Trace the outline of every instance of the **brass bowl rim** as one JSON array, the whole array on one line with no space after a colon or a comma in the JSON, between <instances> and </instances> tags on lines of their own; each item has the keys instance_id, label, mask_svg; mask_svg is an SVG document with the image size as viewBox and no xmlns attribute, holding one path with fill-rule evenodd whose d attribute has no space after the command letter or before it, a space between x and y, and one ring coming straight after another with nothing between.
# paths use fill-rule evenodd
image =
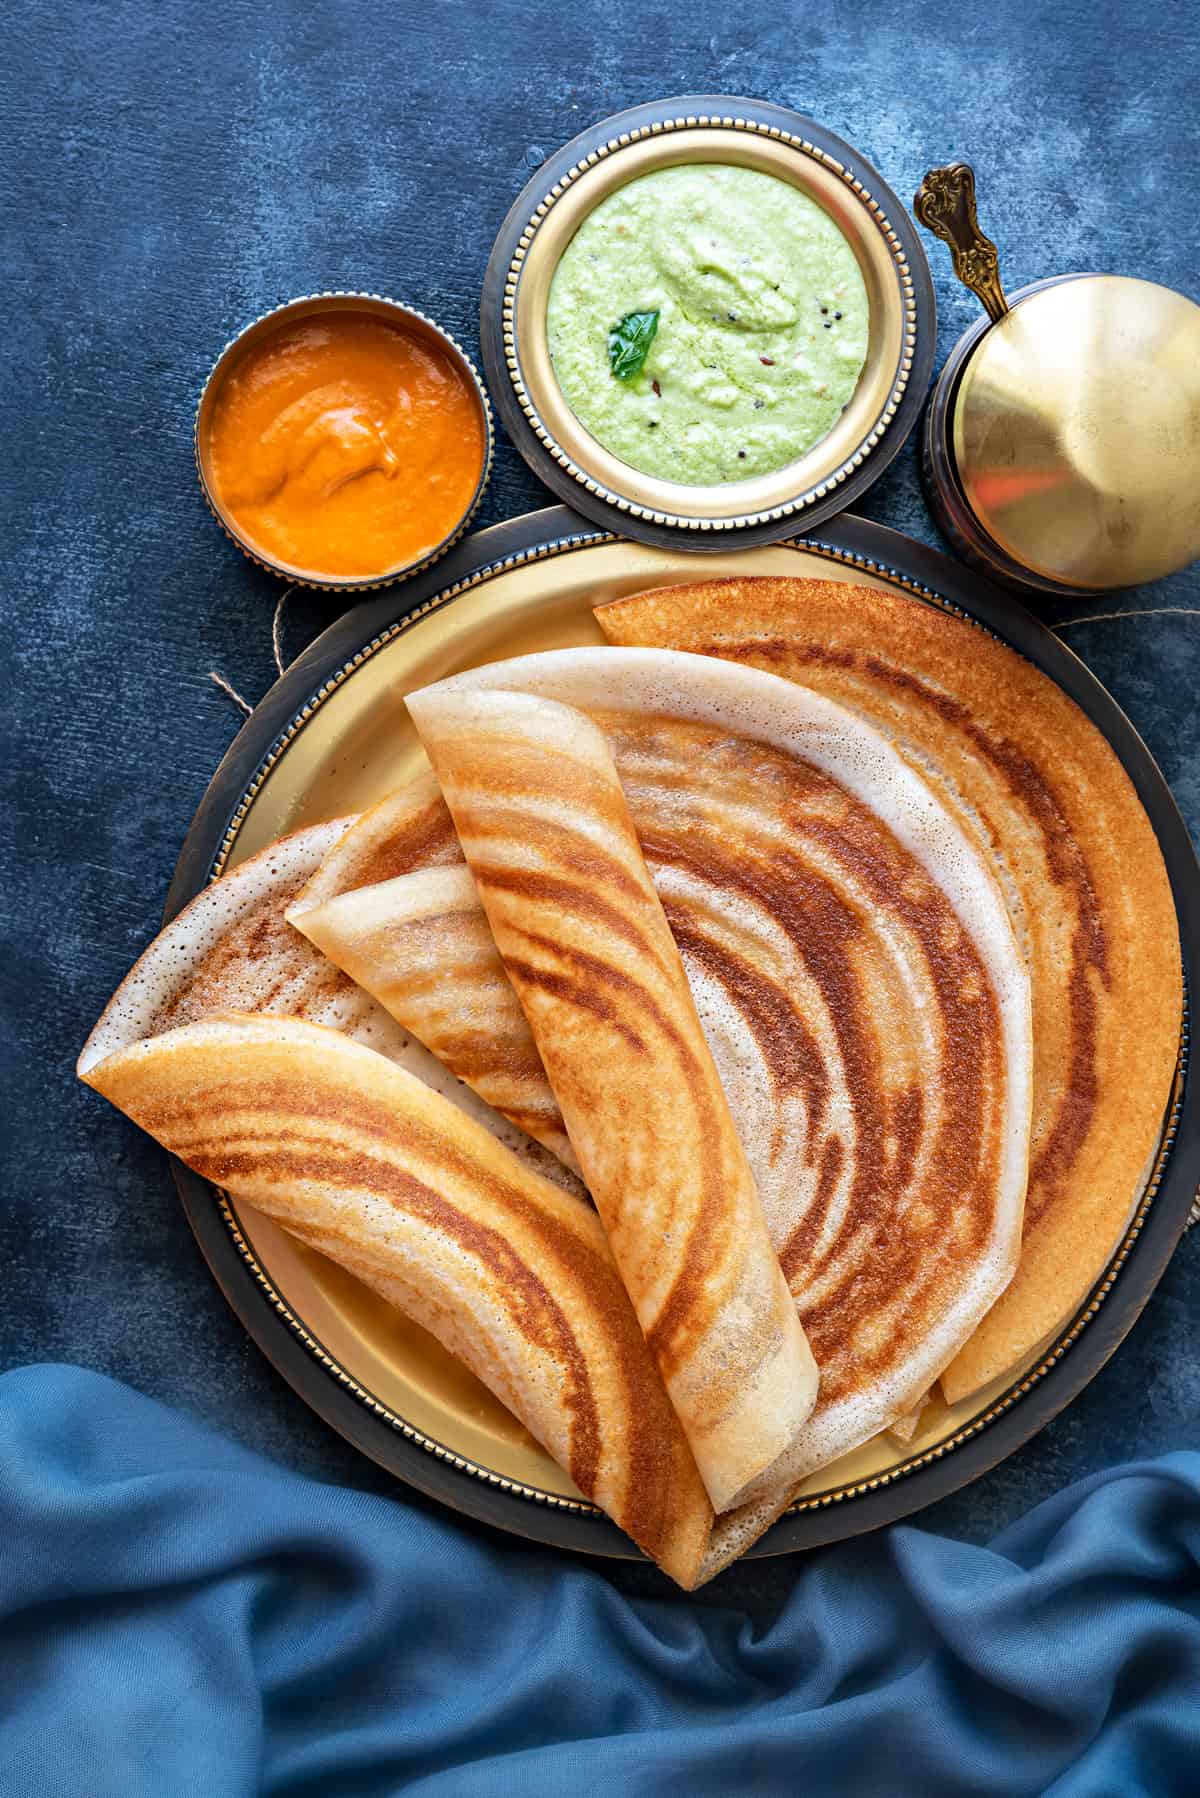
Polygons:
<instances>
[{"instance_id":1,"label":"brass bowl rim","mask_svg":"<svg viewBox=\"0 0 1200 1798\"><path fill-rule=\"evenodd\" d=\"M791 528L853 475L886 435L898 413L918 361L918 299L909 250L887 214L854 170L823 146L783 126L742 112L668 112L686 100L667 100L655 109L660 115L599 142L565 170L529 214L508 263L504 278L501 315L502 359L521 413L545 452L584 491L628 519L679 531L714 534L713 548L722 547L725 533L783 524ZM852 451L819 479L780 503L721 516L706 516L649 505L597 476L561 444L542 416L527 385L520 351L519 290L534 241L558 201L599 164L652 139L701 130L739 132L785 145L841 179L885 242L900 312L900 348L886 398L868 430ZM802 467L820 447L823 438L791 466ZM617 114L594 129L618 125L627 115ZM631 486L646 478L630 467ZM680 494L701 490L679 483ZM752 107L754 103L732 101L733 105ZM811 123L793 114L797 124Z\"/></svg>"},{"instance_id":2,"label":"brass bowl rim","mask_svg":"<svg viewBox=\"0 0 1200 1798\"><path fill-rule=\"evenodd\" d=\"M448 330L418 308L383 294L358 290L322 290L294 297L256 316L226 341L205 378L194 409L192 435L194 463L203 499L225 535L250 562L293 585L328 592L363 593L397 583L431 566L463 536L477 511L490 479L494 457L495 432L491 403L483 379L469 354ZM336 309L349 310L362 303L394 313L399 321L414 322L439 340L466 378L477 398L484 432L484 452L478 479L467 506L448 533L431 549L376 576L327 577L312 569L300 570L273 558L240 531L218 499L209 480L201 440L201 427L210 397L216 393L241 345L261 328L304 309L315 310L324 301L351 302Z\"/></svg>"}]
</instances>

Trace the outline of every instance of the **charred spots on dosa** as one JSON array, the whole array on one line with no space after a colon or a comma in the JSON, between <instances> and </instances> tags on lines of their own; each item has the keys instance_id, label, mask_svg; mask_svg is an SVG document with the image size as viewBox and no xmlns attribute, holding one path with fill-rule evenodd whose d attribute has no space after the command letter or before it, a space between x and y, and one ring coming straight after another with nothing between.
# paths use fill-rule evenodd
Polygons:
<instances>
[{"instance_id":1,"label":"charred spots on dosa","mask_svg":"<svg viewBox=\"0 0 1200 1798\"><path fill-rule=\"evenodd\" d=\"M462 1027L439 1034L438 1047L441 1058L456 1070L457 1077L470 1084L477 1078L501 1072L520 1082L544 1080L544 1068L536 1048L528 1036L513 1034L498 1037L491 1029L480 1031Z\"/></svg>"},{"instance_id":2,"label":"charred spots on dosa","mask_svg":"<svg viewBox=\"0 0 1200 1798\"><path fill-rule=\"evenodd\" d=\"M250 962L260 961L273 952L286 933L282 920L282 911L300 885L297 881L283 896L284 904L265 903L259 908L258 915L249 919L245 928L241 951Z\"/></svg>"},{"instance_id":3,"label":"charred spots on dosa","mask_svg":"<svg viewBox=\"0 0 1200 1798\"><path fill-rule=\"evenodd\" d=\"M620 1014L619 1007L612 999L596 991L594 982L509 952L505 966L527 1010L535 1001L535 995L539 992L559 1002L589 1013L614 1030L638 1055L649 1056L649 1049L645 1040ZM559 1073L554 1083L561 1096L566 1083L565 1074ZM562 1103L570 1104L569 1096Z\"/></svg>"},{"instance_id":4,"label":"charred spots on dosa","mask_svg":"<svg viewBox=\"0 0 1200 1798\"><path fill-rule=\"evenodd\" d=\"M440 796L388 836L378 841L354 863L352 885L365 887L405 874L414 868L438 865L459 860L461 852L449 813Z\"/></svg>"},{"instance_id":5,"label":"charred spots on dosa","mask_svg":"<svg viewBox=\"0 0 1200 1798\"><path fill-rule=\"evenodd\" d=\"M485 906L489 895L502 893L520 902L561 907L576 918L618 937L637 953L662 964L661 945L649 937L629 915L585 880L563 873L512 866L477 860L471 869ZM646 892L640 883L628 880L628 895L642 902Z\"/></svg>"},{"instance_id":6,"label":"charred spots on dosa","mask_svg":"<svg viewBox=\"0 0 1200 1798\"><path fill-rule=\"evenodd\" d=\"M902 1190L908 1186L916 1159L922 1128L924 1109L924 1096L920 1086L914 1085L890 1096L888 1103L889 1119L889 1135L895 1145L891 1176Z\"/></svg>"},{"instance_id":7,"label":"charred spots on dosa","mask_svg":"<svg viewBox=\"0 0 1200 1798\"><path fill-rule=\"evenodd\" d=\"M284 887L282 901L274 892L245 915L237 929L223 931L190 972L189 978L172 989L154 1016L151 1029L156 1034L222 1010L286 1011L294 1015L319 1017L333 999L352 990L354 982L294 933L283 917L284 910L303 882L299 879Z\"/></svg>"}]
</instances>

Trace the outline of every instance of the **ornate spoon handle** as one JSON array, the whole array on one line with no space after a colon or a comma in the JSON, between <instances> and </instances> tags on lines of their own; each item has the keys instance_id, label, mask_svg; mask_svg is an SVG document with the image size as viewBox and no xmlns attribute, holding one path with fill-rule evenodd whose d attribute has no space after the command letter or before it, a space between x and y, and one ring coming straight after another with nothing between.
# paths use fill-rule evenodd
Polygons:
<instances>
[{"instance_id":1,"label":"ornate spoon handle","mask_svg":"<svg viewBox=\"0 0 1200 1798\"><path fill-rule=\"evenodd\" d=\"M974 171L970 164L959 161L928 171L914 197L914 210L921 223L950 246L956 277L980 299L992 321L998 320L1010 309L1000 279L997 247L979 228L976 208Z\"/></svg>"}]
</instances>

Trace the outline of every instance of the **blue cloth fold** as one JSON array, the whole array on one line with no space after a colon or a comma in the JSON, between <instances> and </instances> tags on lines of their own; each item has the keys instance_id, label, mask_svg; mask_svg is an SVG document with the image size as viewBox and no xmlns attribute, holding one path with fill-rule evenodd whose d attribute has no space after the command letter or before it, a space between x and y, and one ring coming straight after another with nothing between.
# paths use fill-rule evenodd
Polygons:
<instances>
[{"instance_id":1,"label":"blue cloth fold","mask_svg":"<svg viewBox=\"0 0 1200 1798\"><path fill-rule=\"evenodd\" d=\"M1188 1451L1116 1469L1067 1490L983 1549L903 1527L778 1567L789 1596L769 1629L683 1597L626 1600L589 1565L495 1540L395 1501L322 1485L285 1471L107 1378L68 1367L32 1367L0 1377L0 1793L6 1798L241 1798L260 1793L297 1798L471 1798L505 1792L524 1798L724 1798L743 1793L1093 1798L1195 1793L1200 1787L1200 1454Z\"/></svg>"}]
</instances>

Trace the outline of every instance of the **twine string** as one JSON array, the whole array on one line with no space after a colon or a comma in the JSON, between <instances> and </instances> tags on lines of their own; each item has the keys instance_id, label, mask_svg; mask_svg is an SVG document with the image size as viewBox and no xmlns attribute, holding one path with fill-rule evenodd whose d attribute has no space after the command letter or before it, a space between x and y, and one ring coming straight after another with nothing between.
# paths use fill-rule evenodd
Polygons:
<instances>
[{"instance_id":1,"label":"twine string","mask_svg":"<svg viewBox=\"0 0 1200 1798\"><path fill-rule=\"evenodd\" d=\"M211 669L208 673L208 678L234 702L247 717L251 716L254 709L246 699L235 689L233 685L218 672Z\"/></svg>"},{"instance_id":2,"label":"twine string","mask_svg":"<svg viewBox=\"0 0 1200 1798\"><path fill-rule=\"evenodd\" d=\"M281 591L274 610L272 624L272 647L275 662L279 676L282 677L285 671L282 650L282 621L287 601L296 590L295 585L289 585Z\"/></svg>"},{"instance_id":3,"label":"twine string","mask_svg":"<svg viewBox=\"0 0 1200 1798\"><path fill-rule=\"evenodd\" d=\"M273 614L271 635L273 656L278 676L282 677L288 665L284 662L282 628L285 609L288 599L297 589L293 584L281 590ZM255 709L232 684L216 670L210 670L207 677L235 703L248 718Z\"/></svg>"},{"instance_id":4,"label":"twine string","mask_svg":"<svg viewBox=\"0 0 1200 1798\"><path fill-rule=\"evenodd\" d=\"M1100 613L1062 620L1050 628L1056 633L1078 625L1120 619L1167 615L1200 616L1200 608L1166 606Z\"/></svg>"}]
</instances>

